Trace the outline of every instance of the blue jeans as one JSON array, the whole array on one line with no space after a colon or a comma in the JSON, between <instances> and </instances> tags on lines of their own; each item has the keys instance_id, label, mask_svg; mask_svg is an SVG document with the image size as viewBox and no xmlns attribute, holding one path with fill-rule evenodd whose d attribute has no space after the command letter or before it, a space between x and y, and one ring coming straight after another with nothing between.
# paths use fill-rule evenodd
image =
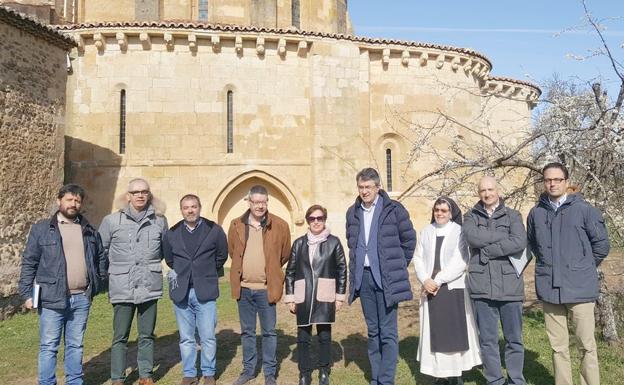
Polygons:
<instances>
[{"instance_id":1,"label":"blue jeans","mask_svg":"<svg viewBox=\"0 0 624 385\"><path fill-rule=\"evenodd\" d=\"M499 337L498 330L499 319L502 326L503 334L505 341L505 366L507 370L508 381L509 385L522 385L526 384L523 374L524 352L522 329L522 301L499 301L484 299L473 299L476 322L479 332L479 337L484 375L488 385L502 385L505 381L502 371L498 341Z\"/></svg>"},{"instance_id":2,"label":"blue jeans","mask_svg":"<svg viewBox=\"0 0 624 385\"><path fill-rule=\"evenodd\" d=\"M40 324L40 348L38 360L39 380L39 385L53 385L57 383L55 374L58 352L62 333L64 335L64 368L67 385L83 385L82 359L83 353L83 339L86 328L90 305L90 301L83 293L70 296L67 307L62 310L39 308Z\"/></svg>"},{"instance_id":3,"label":"blue jeans","mask_svg":"<svg viewBox=\"0 0 624 385\"><path fill-rule=\"evenodd\" d=\"M243 287L238 302L239 317L241 326L241 337L243 352L243 373L252 376L254 375L257 362L256 341L256 313L260 320L262 336L262 349L263 369L265 377L275 377L276 373L277 361L276 357L277 337L275 329L276 321L276 309L275 305L268 302L267 290L253 290Z\"/></svg>"},{"instance_id":4,"label":"blue jeans","mask_svg":"<svg viewBox=\"0 0 624 385\"><path fill-rule=\"evenodd\" d=\"M195 330L197 327L201 343L201 359L200 363L201 371L203 376L214 376L216 372L216 341L215 332L217 321L217 316L216 301L199 302L196 296L195 291L192 287L184 301L185 302L174 303L174 309L179 330L180 340L179 344L183 369L183 373L184 377L197 377L196 362L197 354L195 334Z\"/></svg>"},{"instance_id":5,"label":"blue jeans","mask_svg":"<svg viewBox=\"0 0 624 385\"><path fill-rule=\"evenodd\" d=\"M359 293L362 309L368 329L368 354L371 367L371 385L390 385L394 384L397 360L398 360L398 337L397 314L397 305L387 307L385 302L383 290L377 286L374 280L370 269L364 269L361 286Z\"/></svg>"}]
</instances>

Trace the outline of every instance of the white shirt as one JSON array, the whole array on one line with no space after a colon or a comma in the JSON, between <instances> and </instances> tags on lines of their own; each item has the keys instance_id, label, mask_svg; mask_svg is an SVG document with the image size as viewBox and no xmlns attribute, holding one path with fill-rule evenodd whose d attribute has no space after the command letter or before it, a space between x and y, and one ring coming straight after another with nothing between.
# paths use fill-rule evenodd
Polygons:
<instances>
[{"instance_id":1,"label":"white shirt","mask_svg":"<svg viewBox=\"0 0 624 385\"><path fill-rule=\"evenodd\" d=\"M379 200L379 194L368 209L362 203L361 207L363 211L363 215L365 232L365 242L367 246L370 232L371 225L373 220L375 207ZM365 255L364 266L369 268L370 264L367 252Z\"/></svg>"},{"instance_id":2,"label":"white shirt","mask_svg":"<svg viewBox=\"0 0 624 385\"><path fill-rule=\"evenodd\" d=\"M567 198L567 194L562 195L557 202L553 202L549 197L549 201L554 210L557 211L560 206L565 202Z\"/></svg>"}]
</instances>

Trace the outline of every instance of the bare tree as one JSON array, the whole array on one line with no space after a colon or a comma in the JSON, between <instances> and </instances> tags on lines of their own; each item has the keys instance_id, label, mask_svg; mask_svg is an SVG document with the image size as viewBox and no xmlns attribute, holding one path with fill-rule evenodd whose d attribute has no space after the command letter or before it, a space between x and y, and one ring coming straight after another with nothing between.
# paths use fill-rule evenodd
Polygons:
<instances>
[{"instance_id":1,"label":"bare tree","mask_svg":"<svg viewBox=\"0 0 624 385\"><path fill-rule=\"evenodd\" d=\"M608 61L618 85L615 97L608 95L600 77L584 82L554 78L542 87L545 91L541 96L533 124L520 125L515 135L506 136L504 141L496 127L490 126L488 116L497 104L509 99L525 98L496 88L492 89L483 84L477 89L459 89L449 86L449 92L479 94L482 100L482 110L475 116L463 120L442 109L413 113L394 111L389 122L395 131L403 134L412 144L411 161L427 161L434 165L429 171L417 179L405 190L400 198L422 194L429 196L453 193L457 195L474 190L474 176L489 173L508 180L514 188L508 192L507 202L516 206L535 200L535 192L541 189L540 171L542 166L549 161L561 161L569 167L572 179L587 200L604 212L614 245L622 245L624 241L624 151L624 120L622 116L622 105L624 101L624 67L613 52L604 35L604 20L599 20L592 15L585 2L581 1L584 14L584 24L573 29L585 28L596 35L599 46L584 57L576 56L575 59L586 60L596 56L604 56ZM601 279L601 295L598 301L599 318L603 327L603 336L610 342L619 340L614 325L612 301L605 287L605 282ZM436 138L444 137L446 146L434 145Z\"/></svg>"}]
</instances>

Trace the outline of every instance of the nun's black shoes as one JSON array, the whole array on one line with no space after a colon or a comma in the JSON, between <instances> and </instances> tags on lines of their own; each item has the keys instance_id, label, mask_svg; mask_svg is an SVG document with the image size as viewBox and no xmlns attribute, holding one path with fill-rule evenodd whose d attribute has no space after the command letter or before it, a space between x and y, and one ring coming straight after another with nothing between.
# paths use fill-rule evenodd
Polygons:
<instances>
[{"instance_id":1,"label":"nun's black shoes","mask_svg":"<svg viewBox=\"0 0 624 385\"><path fill-rule=\"evenodd\" d=\"M320 368L319 371L319 385L330 385L329 376L330 373L329 368Z\"/></svg>"},{"instance_id":2,"label":"nun's black shoes","mask_svg":"<svg viewBox=\"0 0 624 385\"><path fill-rule=\"evenodd\" d=\"M311 385L312 383L311 376L308 372L308 374L300 375L299 381L298 385Z\"/></svg>"},{"instance_id":3,"label":"nun's black shoes","mask_svg":"<svg viewBox=\"0 0 624 385\"><path fill-rule=\"evenodd\" d=\"M464 383L462 378L461 376L459 377L439 378L435 378L434 383L434 385L464 385Z\"/></svg>"}]
</instances>

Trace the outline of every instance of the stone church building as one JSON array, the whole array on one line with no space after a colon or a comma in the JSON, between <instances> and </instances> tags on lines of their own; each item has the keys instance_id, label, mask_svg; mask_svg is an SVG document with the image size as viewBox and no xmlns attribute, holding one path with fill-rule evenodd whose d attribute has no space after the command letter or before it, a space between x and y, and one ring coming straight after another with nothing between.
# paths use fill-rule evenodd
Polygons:
<instances>
[{"instance_id":1,"label":"stone church building","mask_svg":"<svg viewBox=\"0 0 624 385\"><path fill-rule=\"evenodd\" d=\"M147 178L155 194L167 203L169 223L179 220L178 201L187 192L201 196L204 215L226 226L247 207L243 198L251 185L266 184L270 193L269 209L289 221L293 236L305 232L304 210L317 202L329 208L329 225L339 237L344 234L345 211L356 197L355 175L361 167L376 167L382 176L382 184L392 197L398 197L407 186L434 165L425 158L413 163L413 143L418 139L408 122L432 120L431 111L444 111L453 116L492 128L503 139L530 125L530 115L540 90L529 83L491 75L492 62L474 50L433 44L369 38L354 36L348 13L347 0L0 0L3 4L35 17L74 39L76 47L68 48L64 124L64 180L85 186L89 194L87 216L96 223L113 210L115 197L124 192L130 178ZM429 205L434 197L407 196L402 199L419 228L428 221ZM484 114L484 95L497 99Z\"/></svg>"}]
</instances>

